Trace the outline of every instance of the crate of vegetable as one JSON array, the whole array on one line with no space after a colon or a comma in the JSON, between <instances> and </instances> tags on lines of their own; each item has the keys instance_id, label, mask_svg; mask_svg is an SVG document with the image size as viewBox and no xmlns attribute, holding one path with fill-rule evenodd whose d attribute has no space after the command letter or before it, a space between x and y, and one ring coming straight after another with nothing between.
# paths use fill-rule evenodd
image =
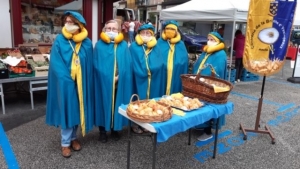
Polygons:
<instances>
[{"instance_id":1,"label":"crate of vegetable","mask_svg":"<svg viewBox=\"0 0 300 169\"><path fill-rule=\"evenodd\" d=\"M47 76L48 74L49 65L49 61L47 55L43 54L34 54L32 55L25 55L27 61L32 67L34 71L35 69L35 76Z\"/></svg>"},{"instance_id":2,"label":"crate of vegetable","mask_svg":"<svg viewBox=\"0 0 300 169\"><path fill-rule=\"evenodd\" d=\"M32 68L30 64L26 63L28 62L24 60L22 60L15 66L8 66L9 74L9 78L22 77L30 77L35 76L35 72Z\"/></svg>"}]
</instances>

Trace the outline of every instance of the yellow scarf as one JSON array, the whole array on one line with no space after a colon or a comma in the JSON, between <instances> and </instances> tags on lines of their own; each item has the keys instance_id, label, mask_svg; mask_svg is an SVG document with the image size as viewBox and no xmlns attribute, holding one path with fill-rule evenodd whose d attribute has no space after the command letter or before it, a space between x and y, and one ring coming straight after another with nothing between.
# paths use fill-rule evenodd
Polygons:
<instances>
[{"instance_id":1,"label":"yellow scarf","mask_svg":"<svg viewBox=\"0 0 300 169\"><path fill-rule=\"evenodd\" d=\"M116 89L115 82L115 78L117 63L117 56L116 58L117 51L117 47L120 42L124 39L124 37L122 33L119 33L114 39L114 66L113 81L113 85L112 89L113 87L112 94L112 113L111 128L113 128L114 121L115 105L115 87ZM112 41L105 32L101 32L100 37L100 39L106 43L111 43Z\"/></svg>"},{"instance_id":2,"label":"yellow scarf","mask_svg":"<svg viewBox=\"0 0 300 169\"><path fill-rule=\"evenodd\" d=\"M71 47L73 51L72 61L71 66L71 78L75 81L76 81L79 99L80 113L80 126L81 124L82 135L85 136L85 124L84 105L83 97L82 78L82 73L79 55L78 55L82 42L87 36L88 35L86 30L83 26L81 29L81 32L73 35L66 31L65 27L63 27L62 32L63 36L68 39ZM71 39L73 39L74 42L76 42L75 50L70 40Z\"/></svg>"},{"instance_id":3,"label":"yellow scarf","mask_svg":"<svg viewBox=\"0 0 300 169\"><path fill-rule=\"evenodd\" d=\"M111 128L113 128L114 124L113 126L114 122L114 115L115 111L114 113L115 109L114 110L115 106L115 80L116 70L117 62L116 53L118 44L116 42L114 45L114 68L113 79L113 83L112 98L112 117L111 124Z\"/></svg>"},{"instance_id":4,"label":"yellow scarf","mask_svg":"<svg viewBox=\"0 0 300 169\"><path fill-rule=\"evenodd\" d=\"M167 82L166 91L166 95L170 95L172 80L173 69L174 61L175 45L175 44L179 42L181 38L180 34L178 32L177 35L175 37L168 40L167 35L166 37L165 32L162 32L162 39L166 40L170 47L168 54L167 65Z\"/></svg>"},{"instance_id":5,"label":"yellow scarf","mask_svg":"<svg viewBox=\"0 0 300 169\"><path fill-rule=\"evenodd\" d=\"M144 51L145 56L144 54L144 56L147 70L148 78L148 83L147 94L147 98L148 100L150 96L151 80L151 75L152 77L148 62L148 55L151 53L152 49L147 48L146 51L143 45L142 47Z\"/></svg>"}]
</instances>

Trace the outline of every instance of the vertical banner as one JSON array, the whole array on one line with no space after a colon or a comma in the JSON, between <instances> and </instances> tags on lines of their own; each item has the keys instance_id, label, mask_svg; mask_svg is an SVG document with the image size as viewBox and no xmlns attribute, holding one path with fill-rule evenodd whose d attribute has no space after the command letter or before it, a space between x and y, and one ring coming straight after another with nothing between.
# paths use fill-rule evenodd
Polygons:
<instances>
[{"instance_id":1,"label":"vertical banner","mask_svg":"<svg viewBox=\"0 0 300 169\"><path fill-rule=\"evenodd\" d=\"M285 57L287 50L290 34L293 23L294 16L297 0L251 0L248 13L246 36L246 40L243 59L243 63L245 68L249 71L255 74L258 74L262 76L268 76L276 73L280 71L284 65Z\"/></svg>"}]
</instances>

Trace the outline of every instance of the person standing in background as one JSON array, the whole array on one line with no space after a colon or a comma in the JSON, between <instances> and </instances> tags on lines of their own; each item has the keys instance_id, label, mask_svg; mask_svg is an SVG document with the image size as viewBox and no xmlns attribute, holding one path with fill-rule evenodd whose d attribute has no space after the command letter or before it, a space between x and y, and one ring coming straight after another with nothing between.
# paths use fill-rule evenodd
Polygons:
<instances>
[{"instance_id":1,"label":"person standing in background","mask_svg":"<svg viewBox=\"0 0 300 169\"><path fill-rule=\"evenodd\" d=\"M237 30L235 33L235 37L234 42L233 49L235 52L235 63L236 73L235 82L240 82L241 77L243 68L243 63L242 58L243 60L243 55L245 43L245 37L242 33L241 30Z\"/></svg>"},{"instance_id":2,"label":"person standing in background","mask_svg":"<svg viewBox=\"0 0 300 169\"><path fill-rule=\"evenodd\" d=\"M189 65L188 53L185 46L184 42L181 39L180 33L178 31L178 23L173 20L169 20L171 21L167 21L163 24L163 28L162 35L158 41L158 46L160 47L163 59L164 59L164 66L166 77L167 83L165 89L165 94L168 95L182 91L182 86L181 79L180 75L189 73L188 72L188 63Z\"/></svg>"},{"instance_id":3,"label":"person standing in background","mask_svg":"<svg viewBox=\"0 0 300 169\"><path fill-rule=\"evenodd\" d=\"M146 24L152 25L151 21L152 20L148 19L146 20Z\"/></svg>"},{"instance_id":4,"label":"person standing in background","mask_svg":"<svg viewBox=\"0 0 300 169\"><path fill-rule=\"evenodd\" d=\"M46 117L46 122L48 125L59 126L61 127L61 146L62 156L66 158L71 156L71 148L75 151L81 150L81 146L77 138L77 131L78 125L81 125L81 130L83 136L93 128L93 81L92 74L93 76L92 62L93 46L91 40L87 37L88 33L85 27L86 23L81 14L71 11L65 12L63 23L66 23L62 29L62 33L57 36L52 46L50 55L51 57L49 66L48 81Z\"/></svg>"},{"instance_id":5,"label":"person standing in background","mask_svg":"<svg viewBox=\"0 0 300 169\"><path fill-rule=\"evenodd\" d=\"M107 142L107 136L106 132L111 131L112 138L116 141L120 139L118 131L122 130L124 125L128 125L128 120L118 113L118 109L121 104L128 104L133 93L133 77L131 56L128 47L128 45L124 39L120 26L116 20L110 20L105 25L100 35L100 40L96 43L93 56L94 80L95 105L95 126L99 126L100 135L99 140L103 143Z\"/></svg>"},{"instance_id":6,"label":"person standing in background","mask_svg":"<svg viewBox=\"0 0 300 169\"><path fill-rule=\"evenodd\" d=\"M129 41L131 45L133 41L134 43L134 29L135 31L134 27L135 29L135 24L132 18L131 17L129 24L129 32L128 30L129 39L131 41Z\"/></svg>"}]
</instances>

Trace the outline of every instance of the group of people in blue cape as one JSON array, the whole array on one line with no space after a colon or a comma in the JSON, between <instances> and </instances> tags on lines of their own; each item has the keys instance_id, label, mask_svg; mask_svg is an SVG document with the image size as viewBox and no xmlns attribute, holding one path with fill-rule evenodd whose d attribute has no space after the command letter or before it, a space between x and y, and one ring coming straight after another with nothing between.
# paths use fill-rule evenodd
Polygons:
<instances>
[{"instance_id":1,"label":"group of people in blue cape","mask_svg":"<svg viewBox=\"0 0 300 169\"><path fill-rule=\"evenodd\" d=\"M121 104L129 104L132 94L138 94L140 100L150 99L181 92L182 88L180 74L188 74L188 63L189 65L188 53L177 29L178 25L177 21L166 21L164 25L162 34L160 39L156 40L154 33L154 28L151 24L146 24L140 27L133 43L129 47L121 32L121 28L117 21L111 20L106 23L94 48L91 41L88 37L88 33L85 27L86 23L81 14L71 11L66 11L64 19L64 26L62 29L62 33L57 36L51 50L48 80L47 105L46 114L46 123L53 126L59 126L61 129L61 150L64 157L71 157L71 150L78 151L81 149L81 145L77 138L76 132L79 125L83 136L87 133L92 130L94 126L99 127L100 135L99 140L104 143L108 140L107 132L111 132L111 136L115 141L120 139L119 131L128 125L128 120L118 113L118 109ZM208 63L213 65L217 74L220 78L225 79L226 67L226 55L223 50L225 46L222 38L217 32L213 32L208 35L208 43L200 57L194 66L193 73L197 73L204 65ZM210 136L213 120L199 127L205 128L205 135ZM147 132L146 130L137 125L133 125L132 130L137 133ZM210 74L210 70L202 70L201 74Z\"/></svg>"}]
</instances>

